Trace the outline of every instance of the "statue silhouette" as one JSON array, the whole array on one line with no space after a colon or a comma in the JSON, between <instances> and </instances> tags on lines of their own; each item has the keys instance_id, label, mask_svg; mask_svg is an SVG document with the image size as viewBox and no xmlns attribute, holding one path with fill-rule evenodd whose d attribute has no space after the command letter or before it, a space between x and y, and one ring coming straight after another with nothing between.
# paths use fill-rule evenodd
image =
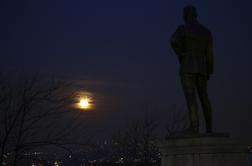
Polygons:
<instances>
[{"instance_id":1,"label":"statue silhouette","mask_svg":"<svg viewBox=\"0 0 252 166\"><path fill-rule=\"evenodd\" d=\"M186 6L183 11L185 24L179 26L173 34L171 38L171 45L175 52L178 58L180 65L180 73L182 85L184 93L187 103L190 119L190 128L193 132L198 133L199 129L198 107L197 105L196 94L198 94L203 110L205 120L206 124L206 132L211 134L212 130L212 111L210 102L208 97L207 90L207 83L210 77L213 73L213 44L211 32L205 27L198 22L197 17L197 9L193 6Z\"/></svg>"}]
</instances>

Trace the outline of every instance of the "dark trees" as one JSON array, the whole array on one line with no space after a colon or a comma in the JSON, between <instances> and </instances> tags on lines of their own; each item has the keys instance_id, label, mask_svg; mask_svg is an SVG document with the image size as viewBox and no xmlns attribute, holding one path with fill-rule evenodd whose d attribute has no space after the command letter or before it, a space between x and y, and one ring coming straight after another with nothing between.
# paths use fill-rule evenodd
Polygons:
<instances>
[{"instance_id":1,"label":"dark trees","mask_svg":"<svg viewBox=\"0 0 252 166\"><path fill-rule=\"evenodd\" d=\"M69 85L65 83L58 81L39 78L36 76L29 77L23 76L9 76L1 75L0 78L0 162L3 166L5 162L8 162L14 166L21 162L22 156L24 153L36 148L51 145L64 148L65 142L72 131L78 125L72 120L66 120L62 125L62 121L70 111L66 109L73 100L73 93L68 89Z\"/></svg>"}]
</instances>

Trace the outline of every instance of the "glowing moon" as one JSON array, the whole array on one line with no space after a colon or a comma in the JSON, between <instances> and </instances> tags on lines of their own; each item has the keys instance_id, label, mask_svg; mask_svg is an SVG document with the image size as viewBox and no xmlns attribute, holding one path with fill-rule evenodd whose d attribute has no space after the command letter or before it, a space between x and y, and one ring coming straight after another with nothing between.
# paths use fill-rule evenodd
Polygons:
<instances>
[{"instance_id":1,"label":"glowing moon","mask_svg":"<svg viewBox=\"0 0 252 166\"><path fill-rule=\"evenodd\" d=\"M83 109L87 109L90 108L90 103L88 99L86 98L82 99L80 99L79 103L79 107Z\"/></svg>"}]
</instances>

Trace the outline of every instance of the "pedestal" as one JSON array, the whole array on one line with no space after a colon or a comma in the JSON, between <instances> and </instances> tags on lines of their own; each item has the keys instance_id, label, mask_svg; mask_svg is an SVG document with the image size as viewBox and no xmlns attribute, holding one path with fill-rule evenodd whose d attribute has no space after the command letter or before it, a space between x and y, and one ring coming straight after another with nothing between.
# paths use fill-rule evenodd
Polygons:
<instances>
[{"instance_id":1,"label":"pedestal","mask_svg":"<svg viewBox=\"0 0 252 166\"><path fill-rule=\"evenodd\" d=\"M234 141L227 137L211 137L207 136L207 137L183 137L167 139L165 142L159 144L159 148L162 155L162 162L161 166L248 166L248 144L241 142Z\"/></svg>"}]
</instances>

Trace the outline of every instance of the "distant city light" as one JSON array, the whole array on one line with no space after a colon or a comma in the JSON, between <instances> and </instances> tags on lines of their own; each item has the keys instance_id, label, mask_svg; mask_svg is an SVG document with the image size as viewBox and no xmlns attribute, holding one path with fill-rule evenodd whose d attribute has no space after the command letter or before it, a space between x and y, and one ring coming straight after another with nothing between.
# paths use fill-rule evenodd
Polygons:
<instances>
[{"instance_id":1,"label":"distant city light","mask_svg":"<svg viewBox=\"0 0 252 166\"><path fill-rule=\"evenodd\" d=\"M55 161L54 166L59 166L58 161Z\"/></svg>"}]
</instances>

